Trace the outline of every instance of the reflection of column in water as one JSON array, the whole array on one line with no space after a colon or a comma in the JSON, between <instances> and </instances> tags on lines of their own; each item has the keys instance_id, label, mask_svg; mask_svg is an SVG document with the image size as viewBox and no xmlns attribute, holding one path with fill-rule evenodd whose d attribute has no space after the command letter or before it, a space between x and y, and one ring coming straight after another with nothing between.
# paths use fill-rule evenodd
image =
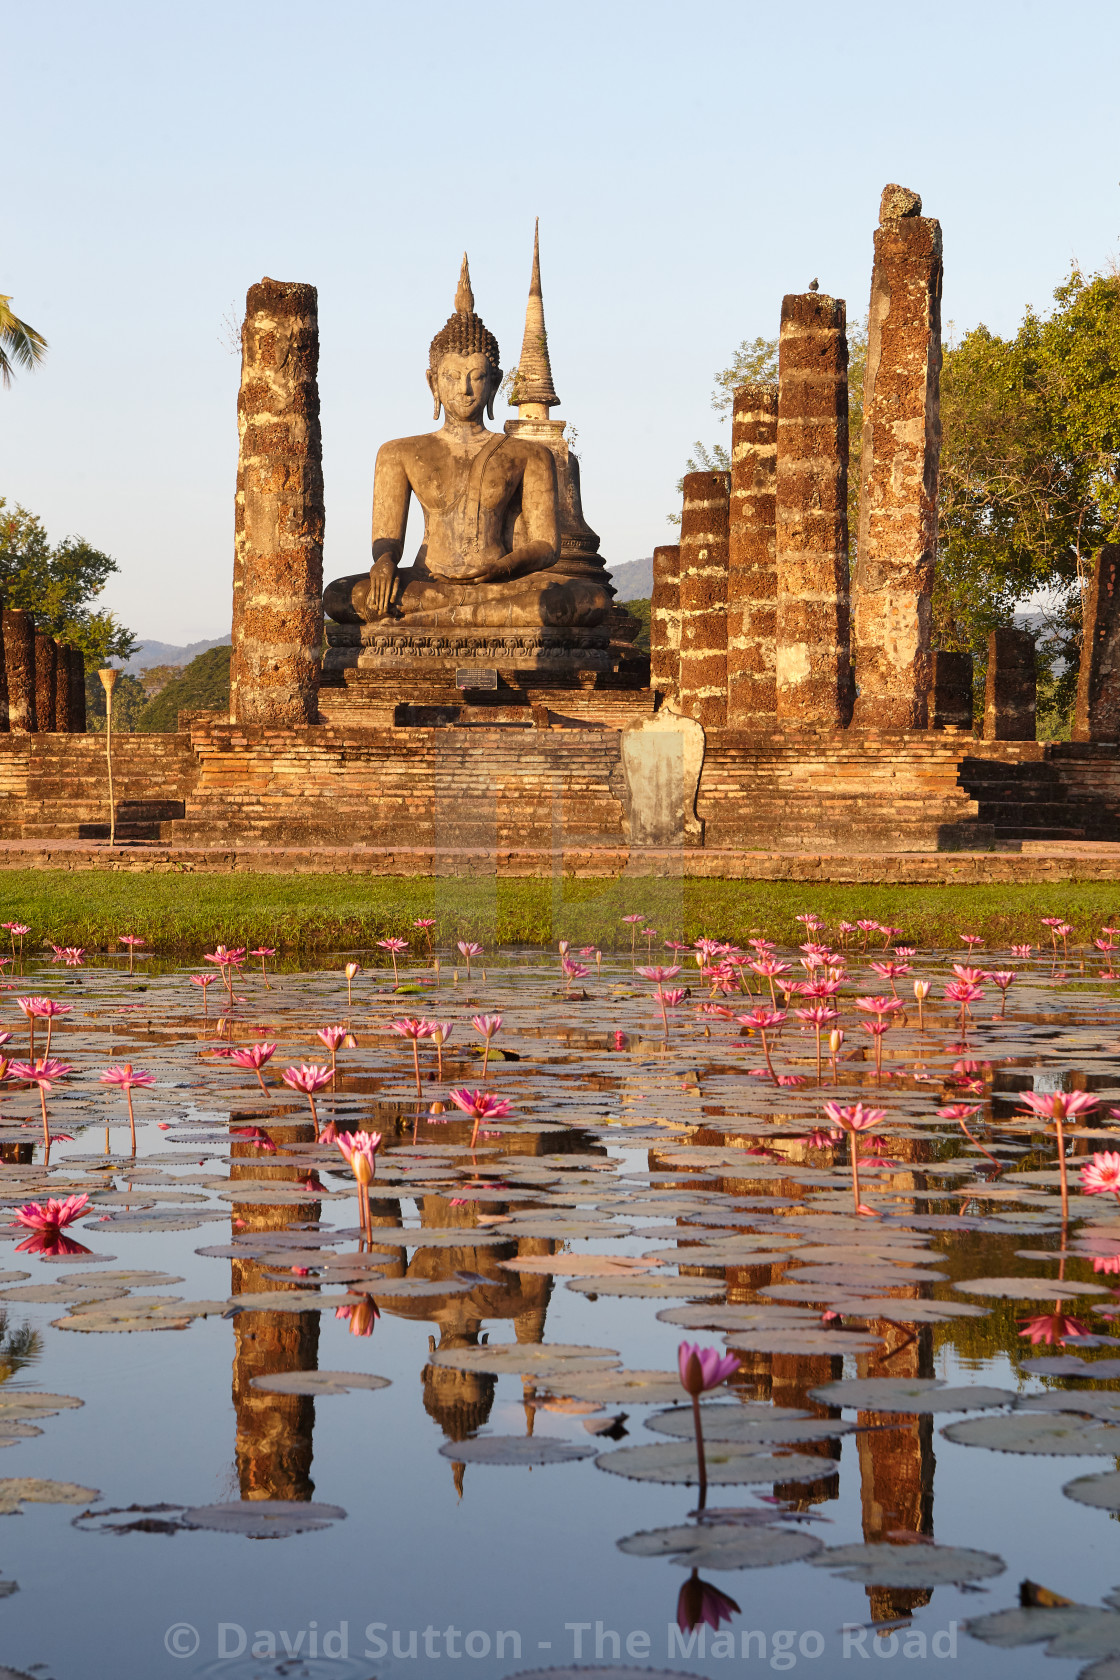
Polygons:
<instances>
[{"instance_id":1,"label":"reflection of column in water","mask_svg":"<svg viewBox=\"0 0 1120 1680\"><path fill-rule=\"evenodd\" d=\"M771 1356L771 1399L776 1406L802 1409L819 1418L838 1418L841 1414L839 1408L829 1407L809 1397L810 1390L843 1377L843 1354L833 1356L796 1356L775 1354ZM823 1460L821 1477L811 1482L776 1483L772 1491L777 1496L791 1501L798 1511L839 1497L839 1462L842 1444L839 1439L828 1439L816 1442L798 1442L796 1453L818 1456Z\"/></svg>"},{"instance_id":2,"label":"reflection of column in water","mask_svg":"<svg viewBox=\"0 0 1120 1680\"><path fill-rule=\"evenodd\" d=\"M232 1396L236 1414L236 1459L241 1499L311 1500L315 1488L309 1472L313 1455L314 1399L308 1396L268 1394L251 1386L253 1377L318 1368L319 1312L253 1312L238 1313L233 1320L234 1352ZM320 1203L312 1200L293 1204L232 1204L232 1229L235 1235L285 1230L293 1225L319 1220ZM284 1184L298 1183L309 1175L305 1167L278 1163L275 1156L262 1157L251 1145L232 1142L232 1153L246 1162L231 1165L231 1180L268 1178ZM303 1280L294 1278L291 1286L267 1277L256 1261L232 1260L231 1295L302 1286ZM269 1127L270 1135L281 1151L286 1143L313 1141L311 1125ZM293 1251L292 1264L299 1264L298 1251Z\"/></svg>"},{"instance_id":3,"label":"reflection of column in water","mask_svg":"<svg viewBox=\"0 0 1120 1680\"><path fill-rule=\"evenodd\" d=\"M869 1412L858 1414L863 1431L858 1435L863 1533L866 1542L891 1541L893 1534L933 1535L934 1418L929 1414L903 1416ZM860 1377L925 1378L934 1376L932 1326L900 1325L879 1319L868 1322L868 1331L885 1339L881 1351L860 1357L857 1364ZM867 1587L873 1620L890 1620L930 1601L931 1591ZM922 1298L930 1286L914 1285L891 1292L900 1298Z\"/></svg>"}]
</instances>

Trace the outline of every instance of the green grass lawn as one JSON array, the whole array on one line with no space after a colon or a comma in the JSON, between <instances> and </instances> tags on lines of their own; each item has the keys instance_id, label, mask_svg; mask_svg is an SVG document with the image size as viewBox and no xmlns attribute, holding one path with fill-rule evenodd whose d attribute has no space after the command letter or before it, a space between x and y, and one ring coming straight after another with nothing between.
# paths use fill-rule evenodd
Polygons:
<instances>
[{"instance_id":1,"label":"green grass lawn","mask_svg":"<svg viewBox=\"0 0 1120 1680\"><path fill-rule=\"evenodd\" d=\"M620 918L641 911L664 937L720 936L741 943L758 931L783 943L801 939L797 913L815 910L835 935L836 923L869 917L902 927L910 942L926 948L959 945L961 931L980 933L993 948L1019 941L1050 943L1039 917L1062 914L1076 929L1070 943L1089 941L1103 924L1120 925L1120 881L1014 886L859 886L733 881L440 879L325 875L181 874L167 875L38 870L4 872L0 893L4 917L30 925L29 950L45 941L104 949L126 932L143 936L152 951L194 956L215 943L276 946L288 956L366 946L389 933L409 933L413 918L435 916L437 944L471 936L492 948L495 943L549 944L560 938L610 949L630 946L630 930ZM414 949L422 948L423 935L411 934Z\"/></svg>"}]
</instances>

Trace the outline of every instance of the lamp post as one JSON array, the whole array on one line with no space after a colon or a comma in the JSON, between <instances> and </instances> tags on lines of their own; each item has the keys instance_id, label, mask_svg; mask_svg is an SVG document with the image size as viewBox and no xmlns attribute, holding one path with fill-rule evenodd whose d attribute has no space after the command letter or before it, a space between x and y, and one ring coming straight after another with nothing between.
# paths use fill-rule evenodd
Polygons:
<instances>
[{"instance_id":1,"label":"lamp post","mask_svg":"<svg viewBox=\"0 0 1120 1680\"><path fill-rule=\"evenodd\" d=\"M108 776L108 787L110 826L109 842L111 847L115 842L115 806L113 790L112 755L112 704L113 692L119 673L114 667L99 668L98 675L106 694L106 749Z\"/></svg>"}]
</instances>

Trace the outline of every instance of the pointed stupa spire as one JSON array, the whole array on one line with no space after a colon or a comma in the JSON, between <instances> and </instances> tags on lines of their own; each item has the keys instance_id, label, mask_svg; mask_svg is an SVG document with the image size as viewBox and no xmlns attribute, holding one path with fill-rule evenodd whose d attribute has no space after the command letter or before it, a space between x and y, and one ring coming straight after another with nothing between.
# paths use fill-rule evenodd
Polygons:
<instances>
[{"instance_id":1,"label":"pointed stupa spire","mask_svg":"<svg viewBox=\"0 0 1120 1680\"><path fill-rule=\"evenodd\" d=\"M455 297L455 309L457 314L470 314L474 312L474 296L470 279L468 257L465 251L462 258L461 270Z\"/></svg>"},{"instance_id":2,"label":"pointed stupa spire","mask_svg":"<svg viewBox=\"0 0 1120 1680\"><path fill-rule=\"evenodd\" d=\"M527 412L532 404L543 410L545 419L550 408L559 404L552 377L544 316L539 257L539 218L535 227L533 261L522 348L517 370L514 397L521 417L531 417Z\"/></svg>"}]
</instances>

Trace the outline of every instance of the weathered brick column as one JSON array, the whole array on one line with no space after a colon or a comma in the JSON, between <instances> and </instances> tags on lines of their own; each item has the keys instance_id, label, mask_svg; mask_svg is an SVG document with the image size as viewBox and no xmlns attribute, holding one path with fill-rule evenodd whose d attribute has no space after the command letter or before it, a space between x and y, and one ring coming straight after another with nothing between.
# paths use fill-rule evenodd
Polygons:
<instances>
[{"instance_id":1,"label":"weathered brick column","mask_svg":"<svg viewBox=\"0 0 1120 1680\"><path fill-rule=\"evenodd\" d=\"M680 659L680 545L665 545L654 548L650 638L651 656L651 687L665 697L676 697L679 691Z\"/></svg>"},{"instance_id":2,"label":"weathered brick column","mask_svg":"<svg viewBox=\"0 0 1120 1680\"><path fill-rule=\"evenodd\" d=\"M1120 742L1120 544L1105 544L1096 557L1084 611L1081 654L1072 740Z\"/></svg>"},{"instance_id":3,"label":"weathered brick column","mask_svg":"<svg viewBox=\"0 0 1120 1680\"><path fill-rule=\"evenodd\" d=\"M776 492L776 552L777 598L775 648L776 710L779 723L841 727L850 716L849 588L847 509L848 418L846 310L844 301L813 293L786 296L782 303L779 361Z\"/></svg>"},{"instance_id":4,"label":"weathered brick column","mask_svg":"<svg viewBox=\"0 0 1120 1680\"><path fill-rule=\"evenodd\" d=\"M1036 740L1036 670L1034 637L1029 631L1007 626L990 632L987 665L983 735L986 740Z\"/></svg>"},{"instance_id":5,"label":"weathered brick column","mask_svg":"<svg viewBox=\"0 0 1120 1680\"><path fill-rule=\"evenodd\" d=\"M59 732L71 733L73 729L71 701L70 662L70 648L56 640L55 728Z\"/></svg>"},{"instance_id":6,"label":"weathered brick column","mask_svg":"<svg viewBox=\"0 0 1120 1680\"><path fill-rule=\"evenodd\" d=\"M3 629L3 615L0 611L0 732L8 732L10 727L7 673L7 656L4 648Z\"/></svg>"},{"instance_id":7,"label":"weathered brick column","mask_svg":"<svg viewBox=\"0 0 1120 1680\"><path fill-rule=\"evenodd\" d=\"M776 585L775 486L776 482L778 391L771 385L746 383L734 391L732 423L732 457L728 555L727 722L732 727L763 729L773 726L776 708L775 657Z\"/></svg>"},{"instance_id":8,"label":"weathered brick column","mask_svg":"<svg viewBox=\"0 0 1120 1680\"><path fill-rule=\"evenodd\" d=\"M10 730L30 733L36 729L34 630L29 614L25 610L4 608L3 615L4 657Z\"/></svg>"},{"instance_id":9,"label":"weathered brick column","mask_svg":"<svg viewBox=\"0 0 1120 1680\"><path fill-rule=\"evenodd\" d=\"M858 691L853 721L860 726L894 729L925 729L930 678L932 598L936 546L938 477L941 434L939 399L941 348L942 239L939 221L921 216L921 197L900 186L889 185L882 194L879 225L875 232L863 417L859 529L853 596L853 633Z\"/></svg>"},{"instance_id":10,"label":"weathered brick column","mask_svg":"<svg viewBox=\"0 0 1120 1680\"><path fill-rule=\"evenodd\" d=\"M44 632L36 630L34 636L35 699L36 727L39 732L53 732L56 727L55 715L57 668L57 650L53 639Z\"/></svg>"},{"instance_id":11,"label":"weathered brick column","mask_svg":"<svg viewBox=\"0 0 1120 1680\"><path fill-rule=\"evenodd\" d=\"M931 656L931 681L928 697L929 728L972 728L974 703L973 690L973 656L968 652L936 651Z\"/></svg>"},{"instance_id":12,"label":"weathered brick column","mask_svg":"<svg viewBox=\"0 0 1120 1680\"><path fill-rule=\"evenodd\" d=\"M86 733L87 727L85 678L86 674L84 657L79 649L71 647L68 651L68 671L70 694L71 731L77 733Z\"/></svg>"},{"instance_id":13,"label":"weathered brick column","mask_svg":"<svg viewBox=\"0 0 1120 1680\"><path fill-rule=\"evenodd\" d=\"M239 453L236 504L231 674L231 716L238 721L292 726L316 722L323 636L322 565L324 510L317 368L318 360L317 293L313 286L265 279L249 289L242 332L242 375L238 401Z\"/></svg>"},{"instance_id":14,"label":"weathered brick column","mask_svg":"<svg viewBox=\"0 0 1120 1680\"><path fill-rule=\"evenodd\" d=\"M691 472L684 477L680 553L680 712L707 727L724 727L727 716L727 610L730 474L719 471Z\"/></svg>"}]
</instances>

